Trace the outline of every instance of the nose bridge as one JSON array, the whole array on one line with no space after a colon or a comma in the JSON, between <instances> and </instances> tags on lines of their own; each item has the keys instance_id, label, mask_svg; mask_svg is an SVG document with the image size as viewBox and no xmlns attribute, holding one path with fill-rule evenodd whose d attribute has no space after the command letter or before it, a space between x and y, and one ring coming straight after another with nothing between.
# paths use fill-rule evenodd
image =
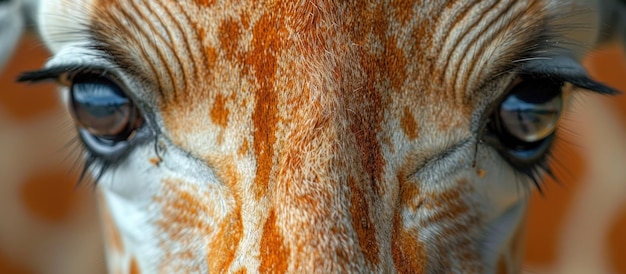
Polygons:
<instances>
[{"instance_id":1,"label":"nose bridge","mask_svg":"<svg viewBox=\"0 0 626 274\"><path fill-rule=\"evenodd\" d=\"M278 163L268 188L269 216L264 226L264 234L261 241L261 249L273 250L260 263L278 261L276 250L282 250L290 261L289 265L297 266L300 270L309 268L340 271L361 271L365 269L377 269L381 262L381 251L388 249L382 241L390 236L383 233L390 230L383 221L387 216L377 209L375 205L390 202L380 200L385 197L382 193L384 162L375 127L367 124L374 117L373 108L363 105L356 107L353 100L343 93L340 86L337 90L319 89L297 92L305 97L291 107L290 120L283 122L285 130L279 132L278 140L284 140L276 152L274 161ZM312 92L324 92L324 96L317 96ZM282 243L274 242L279 238ZM277 244L283 247L276 249Z\"/></svg>"},{"instance_id":2,"label":"nose bridge","mask_svg":"<svg viewBox=\"0 0 626 274\"><path fill-rule=\"evenodd\" d=\"M349 35L344 35L334 22L340 17L314 9L306 10L315 13L316 20L312 20L306 27L298 28L301 32L295 42L290 40L283 46L283 54L296 56L299 61L282 64L286 69L276 71L274 83L284 83L267 90L274 95L275 100L256 98L257 109L263 110L264 105L275 104L277 112L274 131L277 136L267 139L274 145L267 150L258 149L256 161L258 166L272 166L266 173L256 173L268 175L261 180L268 182L263 196L267 201L267 213L260 242L260 269L273 271L282 268L305 272L310 269L325 272L360 272L390 270L392 265L389 245L395 199L393 194L394 182L385 181L385 161L382 148L384 105L381 90L376 88L377 67L358 47L349 47ZM256 130L267 127L267 119L254 124ZM254 142L261 147L264 136L254 135ZM260 111L251 116L261 118ZM333 31L328 31L325 27L332 27Z\"/></svg>"}]
</instances>

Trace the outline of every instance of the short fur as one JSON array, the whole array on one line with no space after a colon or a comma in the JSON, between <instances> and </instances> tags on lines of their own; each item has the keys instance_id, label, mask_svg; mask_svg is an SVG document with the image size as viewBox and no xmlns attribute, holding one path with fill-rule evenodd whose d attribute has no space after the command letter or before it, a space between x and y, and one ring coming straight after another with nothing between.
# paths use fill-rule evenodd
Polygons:
<instances>
[{"instance_id":1,"label":"short fur","mask_svg":"<svg viewBox=\"0 0 626 274\"><path fill-rule=\"evenodd\" d=\"M107 224L109 271L174 272L392 272L419 273L518 272L520 268L522 231L526 197L520 192L515 170L490 146L481 142L486 117L527 61L565 57L577 60L617 29L599 29L611 15L605 5L618 5L609 1L554 0L414 1L301 0L297 1L143 0L42 0L38 24L43 39L55 55L47 66L71 65L100 67L117 76L147 117L149 129L158 136L137 144L129 154L116 160L100 179L103 220ZM586 77L581 70L576 79Z\"/></svg>"}]
</instances>

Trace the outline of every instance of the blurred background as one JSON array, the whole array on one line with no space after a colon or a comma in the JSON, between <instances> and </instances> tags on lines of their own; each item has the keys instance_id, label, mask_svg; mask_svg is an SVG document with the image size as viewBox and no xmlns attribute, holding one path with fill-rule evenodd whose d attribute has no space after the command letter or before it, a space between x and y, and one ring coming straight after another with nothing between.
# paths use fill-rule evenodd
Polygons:
<instances>
[{"instance_id":1,"label":"blurred background","mask_svg":"<svg viewBox=\"0 0 626 274\"><path fill-rule=\"evenodd\" d=\"M40 68L48 56L46 50L34 37L26 36L22 40L9 64L0 73L0 273L106 273L98 216L95 206L96 194L89 184L75 185L79 175L74 145L62 150L65 144L71 141L71 123L58 101L58 96L51 84L32 86L13 83L19 73ZM527 230L524 273L626 273L626 96L610 97L581 93L575 99L551 158L560 182L546 181L543 196L534 192L527 222ZM626 59L619 44L591 53L585 64L593 77L626 92Z\"/></svg>"}]
</instances>

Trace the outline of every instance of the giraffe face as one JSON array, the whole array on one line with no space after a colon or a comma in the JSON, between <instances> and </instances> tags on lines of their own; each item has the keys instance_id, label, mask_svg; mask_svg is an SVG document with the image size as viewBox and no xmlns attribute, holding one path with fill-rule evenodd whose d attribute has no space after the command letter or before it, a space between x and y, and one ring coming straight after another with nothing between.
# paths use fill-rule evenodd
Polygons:
<instances>
[{"instance_id":1,"label":"giraffe face","mask_svg":"<svg viewBox=\"0 0 626 274\"><path fill-rule=\"evenodd\" d=\"M521 171L535 170L547 152L558 115L546 117L542 130L533 130L530 138L502 104L532 94L544 99L530 105L560 106L573 86L609 90L588 79L575 60L596 41L597 17L578 13L595 4L576 1L332 1L233 1L111 0L105 1L43 0L38 24L44 40L54 54L46 70L64 80L68 100L101 190L102 217L109 240L108 259L111 270L156 272L229 271L295 272L311 270L326 272L411 272L415 273L512 271L519 267L526 183ZM572 19L584 28L564 28Z\"/></svg>"}]
</instances>

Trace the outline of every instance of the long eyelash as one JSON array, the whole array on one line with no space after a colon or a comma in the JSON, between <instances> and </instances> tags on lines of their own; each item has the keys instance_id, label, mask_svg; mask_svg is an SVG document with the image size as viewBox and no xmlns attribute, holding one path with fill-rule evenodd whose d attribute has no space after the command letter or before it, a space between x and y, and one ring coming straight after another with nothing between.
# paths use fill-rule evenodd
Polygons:
<instances>
[{"instance_id":1,"label":"long eyelash","mask_svg":"<svg viewBox=\"0 0 626 274\"><path fill-rule=\"evenodd\" d=\"M84 180L88 173L91 173L93 180L94 186L98 184L103 175L112 167L114 163L110 163L99 157L95 155L87 149L85 151L85 162L81 174L79 178L79 184Z\"/></svg>"},{"instance_id":2,"label":"long eyelash","mask_svg":"<svg viewBox=\"0 0 626 274\"><path fill-rule=\"evenodd\" d=\"M543 187L545 184L546 176L548 176L554 180L558 182L558 179L555 175L550 164L552 157L553 149L552 144L547 150L541 157L537 162L529 166L518 166L512 165L517 177L518 185L524 186L528 193L528 186L530 186L530 181L535 186L539 193L543 195Z\"/></svg>"},{"instance_id":3,"label":"long eyelash","mask_svg":"<svg viewBox=\"0 0 626 274\"><path fill-rule=\"evenodd\" d=\"M65 156L62 160L64 163L74 156L74 159L70 166L69 173L80 172L75 187L78 187L89 181L93 182L94 188L102 176L112 165L103 159L95 155L86 148L79 135L77 134L62 146L58 151L67 151ZM60 82L62 77L93 70L74 65L68 65L66 66L56 66L34 71L26 72L17 77L17 82L24 82L37 83L47 81L55 81ZM73 122L66 126L73 126ZM92 176L88 176L91 170ZM99 171L94 171L99 168Z\"/></svg>"},{"instance_id":4,"label":"long eyelash","mask_svg":"<svg viewBox=\"0 0 626 274\"><path fill-rule=\"evenodd\" d=\"M56 82L68 81L75 75L82 73L88 73L106 75L108 74L107 69L90 67L86 67L77 65L63 65L61 66L55 66L38 70L33 71L25 72L18 76L16 80L18 82L23 82L38 83L46 81L58 81Z\"/></svg>"},{"instance_id":5,"label":"long eyelash","mask_svg":"<svg viewBox=\"0 0 626 274\"><path fill-rule=\"evenodd\" d=\"M563 163L561 158L554 157L557 155L563 155L567 152L571 152L572 149L581 148L581 146L565 136L575 135L577 134L566 127L561 127L556 132L555 138L549 148L538 162L531 166L521 168L513 166L517 177L518 185L525 186L526 191L530 193L528 186L532 182L536 187L541 196L545 196L545 188L550 185L547 181L554 181L558 186L567 187L566 182L576 179L576 176L571 171L569 166Z\"/></svg>"},{"instance_id":6,"label":"long eyelash","mask_svg":"<svg viewBox=\"0 0 626 274\"><path fill-rule=\"evenodd\" d=\"M74 187L78 187L86 183L88 183L95 187L102 176L105 173L113 166L113 163L108 163L104 160L90 152L85 146L78 135L75 135L63 145L58 151L66 154L61 161L61 163L66 163L70 160L68 175L78 173L78 178ZM97 169L99 169L98 173L92 172Z\"/></svg>"},{"instance_id":7,"label":"long eyelash","mask_svg":"<svg viewBox=\"0 0 626 274\"><path fill-rule=\"evenodd\" d=\"M18 82L28 82L35 83L52 80L59 80L63 75L76 73L86 70L78 66L72 65L67 66L57 66L34 71L25 72L18 76L16 80Z\"/></svg>"}]
</instances>

